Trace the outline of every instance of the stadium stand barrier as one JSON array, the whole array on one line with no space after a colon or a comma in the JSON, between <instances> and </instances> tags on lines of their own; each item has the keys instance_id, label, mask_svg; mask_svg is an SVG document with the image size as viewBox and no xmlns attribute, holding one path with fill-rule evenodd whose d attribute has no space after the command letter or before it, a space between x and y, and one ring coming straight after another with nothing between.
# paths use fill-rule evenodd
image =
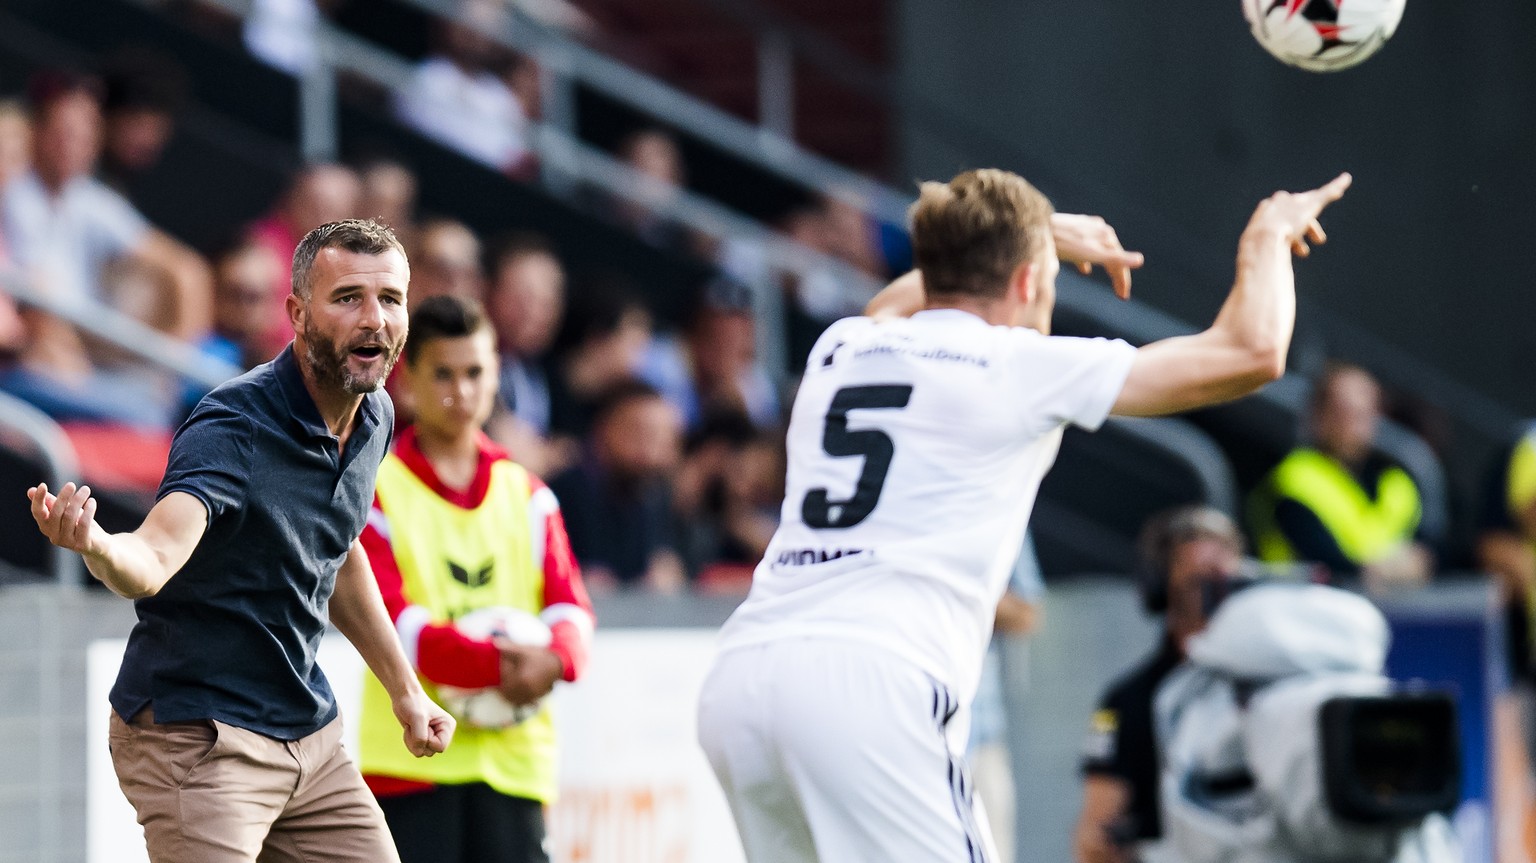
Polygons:
<instances>
[{"instance_id":1,"label":"stadium stand barrier","mask_svg":"<svg viewBox=\"0 0 1536 863\"><path fill-rule=\"evenodd\" d=\"M79 461L75 451L63 429L38 408L7 393L0 392L0 438L9 433L25 439L40 460L43 471L42 480L54 489L61 488L63 483L79 475ZM61 585L78 586L84 584L83 563L78 555L57 547L48 549L48 567L52 578Z\"/></svg>"}]
</instances>

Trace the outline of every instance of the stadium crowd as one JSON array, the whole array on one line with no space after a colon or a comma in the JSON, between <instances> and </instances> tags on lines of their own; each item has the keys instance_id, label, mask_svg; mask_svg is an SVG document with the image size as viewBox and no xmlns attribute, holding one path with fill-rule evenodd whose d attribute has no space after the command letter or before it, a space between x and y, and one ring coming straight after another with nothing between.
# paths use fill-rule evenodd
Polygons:
<instances>
[{"instance_id":1,"label":"stadium crowd","mask_svg":"<svg viewBox=\"0 0 1536 863\"><path fill-rule=\"evenodd\" d=\"M715 244L633 201L587 190L579 198L589 212L663 250L712 262L719 275L696 289L686 318L675 332L659 332L644 298L622 273L608 273L568 286L565 264L548 238L526 231L485 238L451 215L417 213L417 178L410 165L389 157L302 166L266 212L230 225L229 240L205 257L147 220L134 203L134 178L155 165L172 137L187 88L186 73L162 53L136 48L117 53L99 69L53 69L34 75L25 92L0 101L0 254L8 273L50 296L111 308L239 369L274 357L294 335L284 311L292 250L307 230L339 218L374 217L392 226L406 244L412 265L412 307L437 294L474 299L487 306L502 356L502 399L488 431L523 462L565 493L575 541L597 587L643 585L668 592L691 584L742 583L772 531L782 478L780 378L759 361L749 282L762 280L762 253L748 238ZM0 388L39 406L69 429L79 447L146 456L149 463L131 474L151 484L170 433L194 406L202 390L49 314L23 307L0 293ZM459 138L443 124L452 116L466 129L500 129L510 137L532 111L520 107L496 117L431 95L411 100L447 70L474 71L489 89L489 68L508 61L470 28L444 21L439 45L397 102L399 121L515 178L529 175L525 153ZM879 230L855 209L829 198L813 198L784 217L785 234L881 278L906 265L899 244L891 267ZM622 138L615 155L663 188L680 188L687 176L676 140L661 128L643 127ZM303 28L277 27L271 17L292 4L260 3L244 32L251 51L281 69L301 68ZM859 308L828 274L816 284L785 284L807 346L822 324ZM392 385L403 426L411 416L408 393ZM482 14L496 5L470 3L466 14ZM517 101L509 85L498 99Z\"/></svg>"},{"instance_id":2,"label":"stadium crowd","mask_svg":"<svg viewBox=\"0 0 1536 863\"><path fill-rule=\"evenodd\" d=\"M408 247L413 273L412 305L434 294L477 299L491 314L502 359L502 398L488 431L531 469L566 491L575 524L624 525L619 531L572 528L596 584L674 590L690 585L742 584L771 532L782 473L782 382L825 323L860 310L864 297L840 284L834 272L779 277L790 307L789 370L768 369L760 362L750 286L767 283L762 248L750 238L706 238L659 213L660 200L688 186L688 172L678 140L660 127L639 125L618 141L613 155L652 182L639 200L585 188L575 198L588 212L669 253L703 260L718 276L690 291L692 309L675 332L660 331L645 297L619 272L567 284L567 264L550 240L530 230L486 238L450 214L417 212L417 174L401 158L372 154L349 164L306 164L264 214L229 213L229 240L205 256L140 215L135 199L143 176L159 162L188 99L187 72L153 49L130 46L110 54L97 69L56 69L34 75L26 90L0 99L0 262L11 275L58 299L107 306L231 365L248 368L275 355L293 335L282 310L292 249L310 228L346 217L374 217L393 227ZM1342 366L1321 374L1304 434L1309 444L1289 456L1252 492L1246 526L1261 558L1304 558L1378 586L1423 584L1440 563L1480 566L1501 575L1513 609L1532 588L1536 566L1521 544L1529 534L1522 448L1490 470L1472 536L1427 535L1412 477L1371 449L1386 397L1367 371ZM39 406L87 442L132 440L151 456L201 395L200 389L57 318L0 295L0 388ZM392 102L399 123L518 180L536 178L539 168L524 140L539 114L539 69L482 34L508 24L504 3L464 0L458 20L436 21L428 53ZM783 235L879 280L894 276L911 264L903 236L830 194L787 209L775 225ZM260 0L243 26L243 41L253 56L298 75L314 64L314 25L324 16L346 24L346 3ZM607 40L586 17L562 3L521 10L591 41ZM192 4L204 17L223 15L217 4Z\"/></svg>"}]
</instances>

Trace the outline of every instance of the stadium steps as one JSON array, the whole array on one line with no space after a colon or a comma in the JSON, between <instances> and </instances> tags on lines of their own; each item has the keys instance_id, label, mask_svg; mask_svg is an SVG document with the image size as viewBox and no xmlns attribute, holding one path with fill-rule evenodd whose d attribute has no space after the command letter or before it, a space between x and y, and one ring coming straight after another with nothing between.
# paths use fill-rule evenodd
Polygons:
<instances>
[{"instance_id":1,"label":"stadium steps","mask_svg":"<svg viewBox=\"0 0 1536 863\"><path fill-rule=\"evenodd\" d=\"M758 121L758 34L714 4L696 0L579 0L574 4L599 22L613 51L684 90L746 120ZM856 169L881 177L888 173L893 149L890 115L883 104L855 94L811 64L794 62L794 139L805 147ZM776 0L764 11L796 27L817 33L871 64L884 64L886 53L886 3L882 0L848 0L836 3Z\"/></svg>"}]
</instances>

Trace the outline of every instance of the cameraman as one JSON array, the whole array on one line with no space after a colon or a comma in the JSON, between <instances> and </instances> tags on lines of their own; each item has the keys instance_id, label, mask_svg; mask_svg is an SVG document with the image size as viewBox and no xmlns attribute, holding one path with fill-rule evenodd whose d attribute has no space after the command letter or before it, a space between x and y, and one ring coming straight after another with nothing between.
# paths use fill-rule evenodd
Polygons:
<instances>
[{"instance_id":1,"label":"cameraman","mask_svg":"<svg viewBox=\"0 0 1536 863\"><path fill-rule=\"evenodd\" d=\"M1222 512L1205 506L1187 506L1158 514L1147 522L1138 541L1138 576L1144 607L1151 613L1164 614L1164 634L1148 659L1109 686L1092 718L1082 766L1084 777L1084 803L1075 834L1074 853L1077 863L1129 863L1140 858L1147 845L1163 836L1159 805L1159 760L1154 743L1153 700L1163 679L1183 661L1186 639L1203 629L1212 599L1224 593L1225 583L1239 572L1244 545L1238 527Z\"/></svg>"}]
</instances>

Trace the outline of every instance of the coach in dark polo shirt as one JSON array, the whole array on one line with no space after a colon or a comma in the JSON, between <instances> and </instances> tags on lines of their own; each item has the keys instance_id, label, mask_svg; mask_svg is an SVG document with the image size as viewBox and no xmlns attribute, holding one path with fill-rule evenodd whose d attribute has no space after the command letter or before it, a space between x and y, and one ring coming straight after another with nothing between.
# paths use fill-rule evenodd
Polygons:
<instances>
[{"instance_id":1,"label":"coach in dark polo shirt","mask_svg":"<svg viewBox=\"0 0 1536 863\"><path fill-rule=\"evenodd\" d=\"M41 486L28 491L34 516L51 542L81 552L92 574L119 594L135 599L138 617L112 697L111 750L121 787L138 814L152 860L209 863L327 860L376 863L398 859L377 806L342 747L335 698L315 659L327 619L349 638L391 694L407 747L418 756L443 751L452 736L453 720L426 697L398 642L358 539L372 500L376 470L389 447L394 409L380 388L405 341L408 268L403 249L387 227L351 220L321 226L304 238L295 253L288 309L297 337L278 358L209 393L177 433L157 502L138 531L108 536L94 521L95 503L86 487L63 486L56 498Z\"/></svg>"}]
</instances>

